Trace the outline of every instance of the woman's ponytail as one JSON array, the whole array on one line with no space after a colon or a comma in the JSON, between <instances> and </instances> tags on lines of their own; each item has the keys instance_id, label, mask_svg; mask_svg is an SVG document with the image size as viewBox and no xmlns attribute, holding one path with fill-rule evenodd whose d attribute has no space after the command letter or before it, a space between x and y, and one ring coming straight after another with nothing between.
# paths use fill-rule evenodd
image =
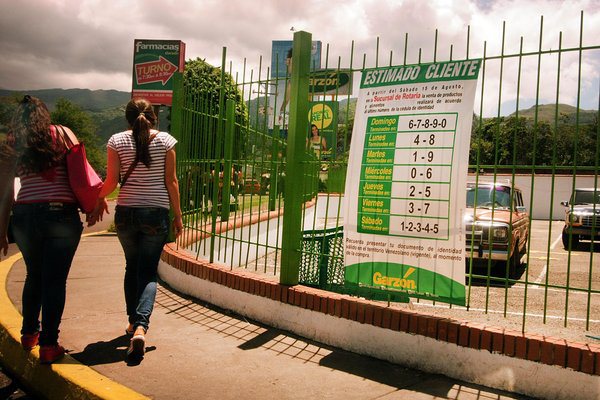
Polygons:
<instances>
[{"instance_id":1,"label":"woman's ponytail","mask_svg":"<svg viewBox=\"0 0 600 400\"><path fill-rule=\"evenodd\" d=\"M151 160L149 149L150 130L156 125L156 117L151 103L144 99L137 99L133 99L126 105L126 118L132 130L133 135L136 147L136 157L138 161L149 167Z\"/></svg>"}]
</instances>

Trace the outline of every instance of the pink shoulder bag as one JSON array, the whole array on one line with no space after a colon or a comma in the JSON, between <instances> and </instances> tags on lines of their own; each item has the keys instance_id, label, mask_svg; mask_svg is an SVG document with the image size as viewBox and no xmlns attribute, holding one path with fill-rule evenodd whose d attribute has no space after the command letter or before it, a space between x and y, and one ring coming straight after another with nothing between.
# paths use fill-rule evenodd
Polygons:
<instances>
[{"instance_id":1,"label":"pink shoulder bag","mask_svg":"<svg viewBox=\"0 0 600 400\"><path fill-rule=\"evenodd\" d=\"M79 142L74 133L67 127L60 125L54 125L55 128L62 137L68 148L66 156L67 170L70 186L78 201L79 205L83 212L88 213L92 212L96 204L97 199L103 184L102 180L87 160L84 144Z\"/></svg>"}]
</instances>

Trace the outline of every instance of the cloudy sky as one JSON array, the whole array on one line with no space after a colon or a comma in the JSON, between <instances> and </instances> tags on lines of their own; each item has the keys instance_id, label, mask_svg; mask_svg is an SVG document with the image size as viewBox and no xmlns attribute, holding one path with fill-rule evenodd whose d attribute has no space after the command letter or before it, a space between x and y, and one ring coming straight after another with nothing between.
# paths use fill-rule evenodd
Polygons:
<instances>
[{"instance_id":1,"label":"cloudy sky","mask_svg":"<svg viewBox=\"0 0 600 400\"><path fill-rule=\"evenodd\" d=\"M487 56L500 54L504 21L504 54L532 51L539 49L541 31L543 50L557 49L562 31L562 49L578 46L580 38L580 12L584 11L583 46L600 46L600 2L596 0L553 1L549 0L302 0L144 0L0 0L2 11L0 15L0 88L18 90L56 88L77 88L130 90L134 39L177 39L187 43L186 59L200 57L215 65L220 65L222 48L227 46L227 55L234 71L240 70L245 57L248 68L258 73L259 59L263 56L263 66L270 63L271 40L292 40L292 28L311 32L314 40L323 41L323 61L329 44L329 66L349 66L352 44L354 40L353 68L360 68L364 59L367 66L404 62L405 49L407 63L424 62L433 61L435 47L437 60L448 59L451 50L453 59L467 58L467 29L470 25L469 58L482 57L485 44ZM503 67L504 79L499 79L500 63L489 62L486 93L496 93L504 107L514 103L519 96L526 105L536 96L537 57L527 57L521 61L521 95L516 95L518 68L517 59L508 60ZM583 108L597 108L600 64L600 50L586 51L583 57L580 90ZM561 62L561 102L572 103L577 99L578 55L566 52ZM556 57L551 56L541 64L542 76L557 78ZM556 83L540 82L540 96L554 102ZM491 109L495 100L486 100Z\"/></svg>"}]
</instances>

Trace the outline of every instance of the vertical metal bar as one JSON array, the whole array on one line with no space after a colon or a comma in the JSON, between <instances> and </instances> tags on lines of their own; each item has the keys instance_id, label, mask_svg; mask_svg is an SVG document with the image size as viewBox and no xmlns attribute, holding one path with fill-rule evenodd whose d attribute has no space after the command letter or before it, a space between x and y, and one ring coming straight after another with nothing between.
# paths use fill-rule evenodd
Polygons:
<instances>
[{"instance_id":1,"label":"vertical metal bar","mask_svg":"<svg viewBox=\"0 0 600 400\"><path fill-rule=\"evenodd\" d=\"M252 88L254 84L254 71L252 68L250 71L250 83L248 97L248 101L251 99ZM247 267L250 254L250 247L249 244L246 248L245 260L244 263ZM246 180L248 177L248 172L249 160L246 159L245 162L244 179ZM247 243L250 244L251 242L251 225L247 231ZM250 210L250 214L252 211L252 193L248 201ZM246 197L245 192L242 206L245 211L246 205ZM250 168L251 170L250 178L253 179L253 168ZM256 134L255 127L252 131L254 135ZM251 146L254 146L254 140L253 138ZM258 85L260 91L260 82ZM254 152L254 147L251 151Z\"/></svg>"},{"instance_id":2,"label":"vertical metal bar","mask_svg":"<svg viewBox=\"0 0 600 400\"><path fill-rule=\"evenodd\" d=\"M470 25L468 25L467 27L467 31L466 48L466 59L469 59L470 41Z\"/></svg>"},{"instance_id":3,"label":"vertical metal bar","mask_svg":"<svg viewBox=\"0 0 600 400\"><path fill-rule=\"evenodd\" d=\"M513 155L512 165L511 188L511 211L509 216L508 249L512 249L518 253L514 255L519 258L518 247L514 248L515 244L513 241L513 216L515 204L514 200L515 186L515 178L517 154L517 131L515 128L513 135L513 147L512 151ZM520 42L518 62L518 71L516 96L515 111L515 123L518 127L519 115L520 97L523 51L523 37L521 37ZM507 307L508 309L509 281L511 268L513 264L510 256L506 263L505 270L504 293L504 315L506 318Z\"/></svg>"},{"instance_id":4,"label":"vertical metal bar","mask_svg":"<svg viewBox=\"0 0 600 400\"><path fill-rule=\"evenodd\" d=\"M252 96L252 92L253 70L250 71L250 81L246 83L246 76L247 62L245 57L244 59L243 70L242 75L242 79L243 85L242 98L246 97L245 96L245 89L248 85L248 93L247 102L249 102ZM242 152L243 156L243 160L240 161L243 162L243 166L239 166L242 170L242 178L245 182L248 170L247 161L247 149ZM243 251L242 251L244 242L243 231L240 234L240 250L238 256L238 265L242 266ZM241 206L242 214L243 216L245 213L246 202L244 186L242 186L242 202ZM246 126L246 129L248 133L248 141L250 138L250 132L254 132L250 128L250 119L248 118ZM245 265L247 262L247 257L244 263ZM239 200L238 203L239 206Z\"/></svg>"},{"instance_id":5,"label":"vertical metal bar","mask_svg":"<svg viewBox=\"0 0 600 400\"><path fill-rule=\"evenodd\" d=\"M300 182L303 174L305 154L305 136L308 126L307 118L311 45L312 35L302 31L294 34L294 43L293 47L290 116L287 159L286 182ZM288 285L294 285L298 283L299 269L301 258L301 218L303 195L301 191L301 185L285 184L285 195L284 219L282 235L282 246L280 283Z\"/></svg>"},{"instance_id":6,"label":"vertical metal bar","mask_svg":"<svg viewBox=\"0 0 600 400\"><path fill-rule=\"evenodd\" d=\"M408 42L408 32L406 32L405 35L404 50L403 65L406 65L407 63Z\"/></svg>"},{"instance_id":7,"label":"vertical metal bar","mask_svg":"<svg viewBox=\"0 0 600 400\"><path fill-rule=\"evenodd\" d=\"M487 60L487 42L484 40L483 51L483 58L481 75L482 79L480 102L479 129L480 133L482 131L483 121L484 95ZM470 258L468 272L468 284L466 304L467 304L467 310L470 309L471 292L473 283L473 267L474 245L474 236L475 224L472 223L470 249ZM481 141L477 142L476 161L475 186L477 187L479 180L479 173L481 157ZM474 202L475 206L474 213L476 213L476 206L478 199L476 190Z\"/></svg>"},{"instance_id":8,"label":"vertical metal bar","mask_svg":"<svg viewBox=\"0 0 600 400\"><path fill-rule=\"evenodd\" d=\"M495 147L493 175L493 182L497 181L498 168L500 148L500 124L501 112L504 65L506 30L506 22L503 20L502 29L501 52L500 61L499 84L497 110L495 130ZM490 285L492 269L492 236L490 235L488 239L489 246L488 253L487 273L486 282L486 292L485 311L488 312L489 307ZM492 203L495 203L496 190L492 191ZM492 206L491 220L494 220L495 208ZM504 317L506 317L506 306L504 309Z\"/></svg>"},{"instance_id":9,"label":"vertical metal bar","mask_svg":"<svg viewBox=\"0 0 600 400\"><path fill-rule=\"evenodd\" d=\"M547 320L548 292L549 277L551 273L550 256L550 245L552 242L552 213L554 201L555 180L556 168L557 141L559 109L560 89L560 77L562 57L562 32L559 32L559 39L557 57L557 72L556 97L554 113L554 124L552 138L553 145L552 158L552 172L550 196L550 202L549 211L550 217L548 223L548 238L547 236L548 245L546 253L546 271L544 293L544 299L543 306L544 310L543 315L543 323L545 324Z\"/></svg>"},{"instance_id":10,"label":"vertical metal bar","mask_svg":"<svg viewBox=\"0 0 600 400\"><path fill-rule=\"evenodd\" d=\"M261 149L260 154L260 159L257 165L256 151L253 154L253 171L258 164L258 169L259 173L256 177L260 187L258 195L257 213L260 214L262 202L262 174L264 162L264 150L265 135L261 133L260 129L256 129L256 137L259 141L256 146ZM254 270L258 271L258 266L259 244L258 239L256 239L254 257ZM259 61L258 76L258 80L257 80L259 91L262 84L262 75L263 61L261 56ZM261 224L255 224L255 226L250 226L249 231L254 227L256 230L255 237L260 239L261 235L260 231L261 229ZM258 108L256 108L256 117L258 121ZM251 199L254 198L254 190L251 195Z\"/></svg>"},{"instance_id":11,"label":"vertical metal bar","mask_svg":"<svg viewBox=\"0 0 600 400\"><path fill-rule=\"evenodd\" d=\"M183 86L183 73L176 72L173 76L173 93L171 113L171 135L175 137L178 141L182 139L182 123L183 103L184 99Z\"/></svg>"},{"instance_id":12,"label":"vertical metal bar","mask_svg":"<svg viewBox=\"0 0 600 400\"><path fill-rule=\"evenodd\" d=\"M434 44L433 57L433 61L434 63L437 62L437 56L438 38L438 29L435 30Z\"/></svg>"},{"instance_id":13,"label":"vertical metal bar","mask_svg":"<svg viewBox=\"0 0 600 400\"><path fill-rule=\"evenodd\" d=\"M176 139L181 140L182 136L182 123L183 101L184 94L183 93L183 77L182 73L174 73L172 106L171 107L170 114L171 123L170 132ZM177 175L181 176L182 165L179 159L176 166ZM170 230L169 235L173 234Z\"/></svg>"},{"instance_id":14,"label":"vertical metal bar","mask_svg":"<svg viewBox=\"0 0 600 400\"><path fill-rule=\"evenodd\" d=\"M586 330L590 330L590 319L592 295L593 271L594 247L596 242L595 239L595 235L600 228L598 225L598 218L595 218L592 223L590 256L590 265L588 283L586 322ZM595 158L594 181L594 188L595 192L600 191L600 187L598 187L598 174L600 162L600 122L598 122L596 124L596 147ZM598 121L600 121L600 88L599 86L598 112L596 117ZM594 206L597 210L598 205Z\"/></svg>"},{"instance_id":15,"label":"vertical metal bar","mask_svg":"<svg viewBox=\"0 0 600 400\"><path fill-rule=\"evenodd\" d=\"M235 126L235 101L231 99L226 99L226 106L225 132L224 157L223 185L222 194L222 201L221 220L226 222L229 218L230 212L230 200L231 188L230 183L232 179L232 167L233 149Z\"/></svg>"},{"instance_id":16,"label":"vertical metal bar","mask_svg":"<svg viewBox=\"0 0 600 400\"><path fill-rule=\"evenodd\" d=\"M221 74L220 81L219 96L218 111L216 129L214 133L215 145L214 164L214 173L212 177L213 181L213 200L212 213L211 236L210 251L209 258L211 263L214 262L215 249L216 229L218 206L218 198L220 175L222 144L223 126L223 122L225 114L224 106L225 92L225 82L226 52L226 47L223 47L222 54Z\"/></svg>"},{"instance_id":17,"label":"vertical metal bar","mask_svg":"<svg viewBox=\"0 0 600 400\"><path fill-rule=\"evenodd\" d=\"M534 202L535 174L536 153L537 145L537 131L539 114L538 113L539 107L541 71L543 32L543 15L540 20L540 31L538 52L537 69L536 92L536 98L534 118L533 140L531 182L531 192L530 205L529 209L532 210ZM529 267L525 272L525 283L523 308L522 331L525 332L527 309L527 298L529 286ZM531 238L532 213L530 211L529 218L528 237ZM528 240L527 251L527 257L529 260L529 256L532 240Z\"/></svg>"},{"instance_id":18,"label":"vertical metal bar","mask_svg":"<svg viewBox=\"0 0 600 400\"><path fill-rule=\"evenodd\" d=\"M576 135L579 136L580 132L580 115L581 91L582 69L583 43L583 23L584 15L582 10L580 16L580 30L578 58L578 75L576 113ZM591 278L591 273L592 265L591 263L593 259L594 240L592 235L592 243L590 249L590 280ZM597 179L594 183L594 187L597 191L596 183L597 185ZM586 324L589 324L589 314L586 320ZM568 279L570 279L570 269L568 272ZM565 308L568 308L568 300L565 305ZM598 160L596 156L596 166L598 162ZM596 217L592 220L596 222ZM593 221L592 226L595 226ZM589 301L588 303L588 310L589 308ZM567 322L566 318L564 322Z\"/></svg>"},{"instance_id":19,"label":"vertical metal bar","mask_svg":"<svg viewBox=\"0 0 600 400\"><path fill-rule=\"evenodd\" d=\"M376 44L375 61L375 67L376 69L379 65L378 61L379 57L379 51L380 39L378 36L376 39Z\"/></svg>"},{"instance_id":20,"label":"vertical metal bar","mask_svg":"<svg viewBox=\"0 0 600 400\"><path fill-rule=\"evenodd\" d=\"M581 87L582 54L583 40L583 11L581 11L580 28L578 68L578 82L577 93L576 116L575 139L574 144L573 167L573 180L571 193L575 193L577 173L577 164L578 146L580 131L580 125L579 121L580 113ZM564 327L566 327L568 323L568 313L569 295L571 272L572 237L569 233L568 259L567 266L567 272L565 300ZM573 206L571 203L571 209Z\"/></svg>"},{"instance_id":21,"label":"vertical metal bar","mask_svg":"<svg viewBox=\"0 0 600 400\"><path fill-rule=\"evenodd\" d=\"M271 172L269 194L269 210L274 211L276 206L276 202L278 189L279 171L278 159L279 149L279 133L280 135L279 125L274 125L272 138L271 159L271 166L270 170Z\"/></svg>"}]
</instances>

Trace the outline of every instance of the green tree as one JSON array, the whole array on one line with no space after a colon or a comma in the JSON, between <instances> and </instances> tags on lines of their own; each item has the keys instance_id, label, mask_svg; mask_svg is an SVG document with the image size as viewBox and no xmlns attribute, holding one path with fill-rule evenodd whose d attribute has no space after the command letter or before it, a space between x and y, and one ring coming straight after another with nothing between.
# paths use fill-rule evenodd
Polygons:
<instances>
[{"instance_id":1,"label":"green tree","mask_svg":"<svg viewBox=\"0 0 600 400\"><path fill-rule=\"evenodd\" d=\"M18 95L10 96L0 97L0 140L3 140L8 130L8 125L11 119L13 114L17 107L18 101Z\"/></svg>"},{"instance_id":2,"label":"green tree","mask_svg":"<svg viewBox=\"0 0 600 400\"><path fill-rule=\"evenodd\" d=\"M499 122L499 118L489 118L491 119L486 119L481 122L474 123L474 128L472 134L470 150L470 164L479 166L488 165L494 165L495 161L495 150L496 146L495 135L498 130Z\"/></svg>"},{"instance_id":3,"label":"green tree","mask_svg":"<svg viewBox=\"0 0 600 400\"><path fill-rule=\"evenodd\" d=\"M186 161L186 170L180 172L184 175L180 180L180 190L182 194L182 204L201 205L207 206L209 200L221 202L221 191L214 188L222 187L222 182L218 186L215 180L221 176L220 172L224 172L224 164L220 162L224 157L225 121L219 121L219 116L225 116L225 110L220 110L221 104L225 105L228 99L235 101L235 124L233 148L233 160L237 160L232 167L237 170L242 167L242 160L254 144L249 142L247 133L248 127L248 110L241 93L230 74L225 73L222 80L222 70L200 59L186 61L184 75L184 107L193 111L189 114L191 118L186 119L184 137L185 146L178 149L179 158ZM254 145L257 149L266 147Z\"/></svg>"},{"instance_id":4,"label":"green tree","mask_svg":"<svg viewBox=\"0 0 600 400\"><path fill-rule=\"evenodd\" d=\"M223 157L216 154L216 139L221 136L217 135L220 94L223 89L225 102L229 98L234 100L236 105L236 122L237 126L234 150L234 157L238 158L244 151L242 144L246 143L243 137L248 121L248 110L238 87L229 73L225 73L223 87L221 87L221 68L213 66L201 58L186 61L184 76L184 84L186 88L188 99L194 107L209 118L202 121L196 120L192 121L193 141L189 149L191 157L197 157L210 159Z\"/></svg>"},{"instance_id":5,"label":"green tree","mask_svg":"<svg viewBox=\"0 0 600 400\"><path fill-rule=\"evenodd\" d=\"M98 137L96 133L97 128L91 117L78 106L65 99L59 99L56 104L56 109L51 113L52 123L67 126L73 130L80 142L83 142L85 145L87 157L90 163L101 176L105 176L106 164L106 151L100 147Z\"/></svg>"}]
</instances>

